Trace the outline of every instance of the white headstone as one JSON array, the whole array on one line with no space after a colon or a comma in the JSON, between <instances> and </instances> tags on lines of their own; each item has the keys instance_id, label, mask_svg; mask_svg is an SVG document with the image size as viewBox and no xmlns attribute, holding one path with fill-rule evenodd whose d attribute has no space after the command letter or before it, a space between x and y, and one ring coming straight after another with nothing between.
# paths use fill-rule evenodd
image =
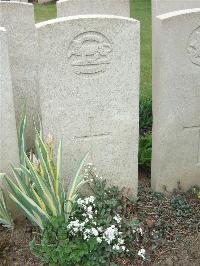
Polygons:
<instances>
[{"instance_id":1,"label":"white headstone","mask_svg":"<svg viewBox=\"0 0 200 266\"><path fill-rule=\"evenodd\" d=\"M152 17L154 21L156 17L157 16L166 13L172 12L175 11L187 9L196 8L200 7L200 0L152 0Z\"/></svg>"},{"instance_id":2,"label":"white headstone","mask_svg":"<svg viewBox=\"0 0 200 266\"><path fill-rule=\"evenodd\" d=\"M55 0L38 0L38 4L42 4L50 2L53 2Z\"/></svg>"},{"instance_id":3,"label":"white headstone","mask_svg":"<svg viewBox=\"0 0 200 266\"><path fill-rule=\"evenodd\" d=\"M37 49L36 34L34 18L34 8L32 4L21 3L15 2L0 2L0 25L5 27L8 35L8 42L10 63L14 97L14 102L16 114L17 126L18 126L23 106L26 102L27 107L27 111L30 116L28 120L29 121L28 130L28 143L30 147L33 142L32 135L32 115L36 119L39 112L39 96L38 89L37 66Z\"/></svg>"},{"instance_id":4,"label":"white headstone","mask_svg":"<svg viewBox=\"0 0 200 266\"><path fill-rule=\"evenodd\" d=\"M9 62L6 32L5 29L0 27L0 173L4 173L9 174L11 173L11 169L10 164L17 165L15 164L19 162L18 153L17 137L15 115L14 108L12 87Z\"/></svg>"},{"instance_id":5,"label":"white headstone","mask_svg":"<svg viewBox=\"0 0 200 266\"><path fill-rule=\"evenodd\" d=\"M130 7L129 0L76 0L62 0L57 2L57 17L63 17L79 15L91 15L95 14L106 15L114 15L119 16L130 17Z\"/></svg>"},{"instance_id":6,"label":"white headstone","mask_svg":"<svg viewBox=\"0 0 200 266\"><path fill-rule=\"evenodd\" d=\"M160 15L157 20L157 40L155 48L153 86L153 115L154 119L153 130L152 176L152 185L154 189L160 191L165 185L169 191L177 187L177 182L180 182L181 187L186 189L195 184L200 185L200 88L200 9L193 9L191 10L184 10Z\"/></svg>"},{"instance_id":7,"label":"white headstone","mask_svg":"<svg viewBox=\"0 0 200 266\"><path fill-rule=\"evenodd\" d=\"M157 35L156 37L157 28L156 30L157 23L156 16L170 12L187 9L198 8L200 8L200 0L152 0L152 43L153 43L152 47L153 67L154 69L154 48L156 44L157 40Z\"/></svg>"},{"instance_id":8,"label":"white headstone","mask_svg":"<svg viewBox=\"0 0 200 266\"><path fill-rule=\"evenodd\" d=\"M138 137L138 110L139 88L139 22L132 19L110 16L76 16L78 17L62 18L42 23L37 25L40 56L40 91L42 118L45 136L51 133L55 138L56 145L61 139L63 143L63 169L65 175L71 177L77 163L84 154L89 151L91 160L101 171L102 175L108 178L112 184L129 187L131 192L136 195L138 175L137 169Z\"/></svg>"},{"instance_id":9,"label":"white headstone","mask_svg":"<svg viewBox=\"0 0 200 266\"><path fill-rule=\"evenodd\" d=\"M10 2L23 2L28 3L28 0L10 0ZM3 1L2 2L6 0L1 0L0 1L0 2Z\"/></svg>"}]
</instances>

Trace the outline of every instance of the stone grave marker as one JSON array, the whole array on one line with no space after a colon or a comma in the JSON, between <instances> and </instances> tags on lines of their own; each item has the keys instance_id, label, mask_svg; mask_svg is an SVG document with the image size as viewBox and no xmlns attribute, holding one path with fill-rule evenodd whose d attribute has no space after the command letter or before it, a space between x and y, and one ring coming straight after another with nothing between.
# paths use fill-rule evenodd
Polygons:
<instances>
[{"instance_id":1,"label":"stone grave marker","mask_svg":"<svg viewBox=\"0 0 200 266\"><path fill-rule=\"evenodd\" d=\"M37 117L39 113L39 96L38 89L37 66L37 49L36 34L34 18L34 8L32 4L23 3L15 2L0 2L0 25L6 28L7 33L8 37L8 43L10 63L12 81L14 97L14 102L16 115L17 127L19 126L19 122L21 117L21 113L23 106L26 101L27 111L29 115L28 121L29 121L27 133L28 148L32 147L33 143L32 130L32 116L34 116L37 122Z\"/></svg>"},{"instance_id":2,"label":"stone grave marker","mask_svg":"<svg viewBox=\"0 0 200 266\"><path fill-rule=\"evenodd\" d=\"M139 22L135 20L121 17L95 15L97 16L80 16L56 19L36 25L37 29L40 55L40 69L39 73L42 119L45 137L50 133L54 136L56 145L61 139L63 144L63 161L64 173L66 177L71 177L80 159L86 152L90 151L90 159L101 172L104 177L108 178L111 183L130 188L130 192L136 195L137 191L138 169L138 112L139 90Z\"/></svg>"},{"instance_id":3,"label":"stone grave marker","mask_svg":"<svg viewBox=\"0 0 200 266\"><path fill-rule=\"evenodd\" d=\"M57 2L57 17L63 17L79 15L91 15L95 14L124 16L125 17L130 17L130 7L129 0L77 0L62 0Z\"/></svg>"},{"instance_id":4,"label":"stone grave marker","mask_svg":"<svg viewBox=\"0 0 200 266\"><path fill-rule=\"evenodd\" d=\"M153 69L154 67L154 51L155 53L154 48L157 45L155 44L157 41L157 35L156 37L157 27L156 29L157 23L156 16L166 13L180 10L196 8L200 8L200 0L152 0L152 41L153 45L152 45ZM153 72L154 74L154 69Z\"/></svg>"},{"instance_id":5,"label":"stone grave marker","mask_svg":"<svg viewBox=\"0 0 200 266\"><path fill-rule=\"evenodd\" d=\"M189 10L176 11L158 16L157 21L157 41L155 45L153 84L153 115L154 119L153 130L152 174L152 183L153 189L160 191L165 187L170 191L177 187L179 181L182 188L186 189L195 184L200 185L200 88L200 9L191 9Z\"/></svg>"},{"instance_id":6,"label":"stone grave marker","mask_svg":"<svg viewBox=\"0 0 200 266\"><path fill-rule=\"evenodd\" d=\"M15 116L14 107L13 97L12 86L10 71L10 66L9 62L7 41L6 30L0 26L0 173L4 173L9 174L11 173L11 169L10 164L16 165L19 161L18 154L18 150L17 137ZM1 180L0 183L1 186Z\"/></svg>"}]
</instances>

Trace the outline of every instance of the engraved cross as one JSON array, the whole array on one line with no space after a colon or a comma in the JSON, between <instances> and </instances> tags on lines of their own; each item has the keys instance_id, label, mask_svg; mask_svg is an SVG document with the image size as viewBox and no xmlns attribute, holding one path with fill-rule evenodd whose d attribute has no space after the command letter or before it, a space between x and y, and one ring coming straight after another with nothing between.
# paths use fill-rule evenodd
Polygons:
<instances>
[{"instance_id":1,"label":"engraved cross","mask_svg":"<svg viewBox=\"0 0 200 266\"><path fill-rule=\"evenodd\" d=\"M111 135L111 133L110 132L102 133L93 133L93 127L94 121L94 117L89 117L89 134L87 134L80 136L76 136L74 137L75 139L90 140L90 149L91 159L93 159L93 149L94 145L93 144L93 140L97 138L105 138Z\"/></svg>"}]
</instances>

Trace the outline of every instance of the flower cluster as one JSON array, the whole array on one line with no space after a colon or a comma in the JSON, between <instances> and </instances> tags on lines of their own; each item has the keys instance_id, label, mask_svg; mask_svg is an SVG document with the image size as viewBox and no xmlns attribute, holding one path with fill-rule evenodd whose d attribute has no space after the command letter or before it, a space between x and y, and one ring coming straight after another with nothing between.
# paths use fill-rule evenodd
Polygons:
<instances>
[{"instance_id":1,"label":"flower cluster","mask_svg":"<svg viewBox=\"0 0 200 266\"><path fill-rule=\"evenodd\" d=\"M141 248L138 252L138 256L142 257L143 260L146 260L146 252L144 248Z\"/></svg>"},{"instance_id":2,"label":"flower cluster","mask_svg":"<svg viewBox=\"0 0 200 266\"><path fill-rule=\"evenodd\" d=\"M80 219L73 218L70 222L67 227L69 233L73 236L78 235L76 234L81 234L84 240L88 241L92 238L96 238L97 243L102 243L106 244L111 245L111 248L115 251L128 251L125 246L125 242L123 238L122 233L118 230L121 226L121 222L122 218L117 213L113 218L113 225L107 226L97 226L97 216L98 212L95 208L95 196L91 196L84 199L78 198L77 203L78 207L82 210Z\"/></svg>"}]
</instances>

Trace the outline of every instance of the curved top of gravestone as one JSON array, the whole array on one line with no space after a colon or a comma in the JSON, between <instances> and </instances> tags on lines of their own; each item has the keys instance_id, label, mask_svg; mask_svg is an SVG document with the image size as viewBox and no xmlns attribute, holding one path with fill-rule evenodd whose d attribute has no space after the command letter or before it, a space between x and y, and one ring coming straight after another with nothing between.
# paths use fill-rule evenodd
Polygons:
<instances>
[{"instance_id":1,"label":"curved top of gravestone","mask_svg":"<svg viewBox=\"0 0 200 266\"><path fill-rule=\"evenodd\" d=\"M0 1L0 4L3 5L8 5L6 4L12 5L27 6L33 6L33 4L31 3L22 2L14 1Z\"/></svg>"},{"instance_id":2,"label":"curved top of gravestone","mask_svg":"<svg viewBox=\"0 0 200 266\"><path fill-rule=\"evenodd\" d=\"M139 21L132 18L125 17L112 15L77 15L79 16L74 16L64 17L53 19L46 21L38 23L36 25L37 28L45 27L45 26L54 24L59 23L70 21L80 20L91 19L108 19L119 20L123 21L139 23Z\"/></svg>"},{"instance_id":3,"label":"curved top of gravestone","mask_svg":"<svg viewBox=\"0 0 200 266\"><path fill-rule=\"evenodd\" d=\"M179 16L186 15L190 15L196 13L200 13L200 8L195 8L191 9L187 9L175 11L163 14L162 14L156 17L162 20L168 19Z\"/></svg>"}]
</instances>

